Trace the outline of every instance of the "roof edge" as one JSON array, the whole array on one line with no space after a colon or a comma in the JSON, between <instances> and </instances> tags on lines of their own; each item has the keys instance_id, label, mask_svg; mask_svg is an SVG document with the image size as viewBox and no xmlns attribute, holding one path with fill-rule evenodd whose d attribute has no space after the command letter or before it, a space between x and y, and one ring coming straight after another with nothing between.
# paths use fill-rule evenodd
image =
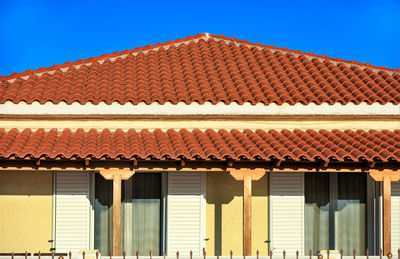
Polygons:
<instances>
[{"instance_id":1,"label":"roof edge","mask_svg":"<svg viewBox=\"0 0 400 259\"><path fill-rule=\"evenodd\" d=\"M324 59L330 61L345 63L358 66L367 67L374 69L387 70L393 72L400 72L400 68L396 69L388 68L384 66L376 66L369 63L365 63L359 62L355 60L346 60L339 58L335 58L329 57L326 55L319 55L315 54L312 52L304 52L299 50L295 50L289 49L285 47L277 47L273 45L262 45L264 44L258 42L256 43L250 42L247 40L242 40L238 39L235 37L230 38L223 35L208 34L211 38L215 38L230 41L242 44L271 49L275 50L280 51L290 52L295 54L302 55L311 56L311 57Z\"/></svg>"},{"instance_id":2,"label":"roof edge","mask_svg":"<svg viewBox=\"0 0 400 259\"><path fill-rule=\"evenodd\" d=\"M97 57L91 57L87 59L81 59L74 61L70 61L60 64L56 64L49 67L41 67L37 69L28 69L22 72L15 72L6 76L0 76L0 82L8 80L11 80L22 77L27 77L34 75L41 74L59 69L65 69L74 66L78 66L89 63L101 61L108 58L113 58L134 53L148 51L150 50L168 46L174 44L179 44L190 41L201 39L207 40L211 39L222 40L232 42L239 44L243 44L249 47L265 48L277 51L289 52L298 55L304 55L313 58L323 59L329 61L348 64L362 67L363 69L368 68L391 72L400 73L400 69L394 69L383 66L376 66L369 63L363 63L353 60L350 61L339 58L332 58L325 55L318 55L311 52L303 52L299 50L292 50L285 47L276 47L272 45L264 45L260 43L253 43L246 40L240 40L235 37L227 37L223 35L219 35L207 33L201 33L193 36L188 36L184 38L179 38L175 40L169 40L163 43L149 44L143 47L137 47L133 49L127 49L123 51L116 51L110 54L103 54Z\"/></svg>"}]
</instances>

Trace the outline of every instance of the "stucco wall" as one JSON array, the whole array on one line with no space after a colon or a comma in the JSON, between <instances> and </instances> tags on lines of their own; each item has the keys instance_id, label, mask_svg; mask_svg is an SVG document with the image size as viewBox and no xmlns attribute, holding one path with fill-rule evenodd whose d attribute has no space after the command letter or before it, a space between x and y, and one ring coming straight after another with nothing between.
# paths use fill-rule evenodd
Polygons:
<instances>
[{"instance_id":1,"label":"stucco wall","mask_svg":"<svg viewBox=\"0 0 400 259\"><path fill-rule=\"evenodd\" d=\"M368 121L346 120L335 120L331 121L311 120L307 121L303 120L289 121L253 120L244 121L236 120L160 120L156 119L150 120L121 120L114 120L25 120L0 120L1 127L6 129L19 128L19 129L30 128L34 129L41 128L49 129L54 128L69 128L74 129L79 128L83 128L88 130L93 128L100 130L107 128L112 130L117 128L128 129L133 128L137 130L161 128L162 129L179 129L184 128L191 129L195 128L204 129L212 128L213 129L224 129L228 130L233 129L262 129L266 130L273 129L277 130L286 129L292 130L295 129L327 129L325 130L339 129L343 130L348 129L374 129L378 130L383 129L392 130L400 128L400 122L397 120L372 120Z\"/></svg>"},{"instance_id":2,"label":"stucco wall","mask_svg":"<svg viewBox=\"0 0 400 259\"><path fill-rule=\"evenodd\" d=\"M22 252L26 251L31 252L35 252L39 251L48 252L52 244L47 241L52 239L51 231L52 225L52 176L51 172L7 171L0 171L0 252Z\"/></svg>"},{"instance_id":3,"label":"stucco wall","mask_svg":"<svg viewBox=\"0 0 400 259\"><path fill-rule=\"evenodd\" d=\"M243 181L237 181L227 173L215 173L211 172L207 174L207 193L206 199L207 203L206 212L206 236L209 240L206 243L206 250L209 255L215 255L218 249L222 255L228 255L231 249L234 255L243 255ZM256 254L257 248L261 254L266 254L268 249L267 244L263 242L268 239L268 179L266 174L263 178L258 181L253 181L252 196L253 194L252 205L252 255Z\"/></svg>"}]
</instances>

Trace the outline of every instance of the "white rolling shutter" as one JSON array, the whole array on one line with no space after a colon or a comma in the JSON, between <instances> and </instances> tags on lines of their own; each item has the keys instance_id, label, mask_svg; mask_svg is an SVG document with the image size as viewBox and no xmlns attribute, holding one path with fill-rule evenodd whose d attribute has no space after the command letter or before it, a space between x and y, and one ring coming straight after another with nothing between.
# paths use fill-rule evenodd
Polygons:
<instances>
[{"instance_id":1,"label":"white rolling shutter","mask_svg":"<svg viewBox=\"0 0 400 259\"><path fill-rule=\"evenodd\" d=\"M90 193L90 177L89 173L83 172L63 173L65 172L55 172L55 244L56 252L69 252L76 253L84 249L89 249L90 239Z\"/></svg>"},{"instance_id":2,"label":"white rolling shutter","mask_svg":"<svg viewBox=\"0 0 400 259\"><path fill-rule=\"evenodd\" d=\"M392 187L391 208L391 221L392 219L391 226L391 245L392 251L397 251L400 247L400 182L392 182Z\"/></svg>"},{"instance_id":3,"label":"white rolling shutter","mask_svg":"<svg viewBox=\"0 0 400 259\"><path fill-rule=\"evenodd\" d=\"M205 173L197 173L193 172L183 173L177 173L173 172L168 174L167 218L167 249L168 255L174 255L178 250L181 255L189 255L189 251L193 251L193 255L201 255L204 247L205 229Z\"/></svg>"},{"instance_id":4,"label":"white rolling shutter","mask_svg":"<svg viewBox=\"0 0 400 259\"><path fill-rule=\"evenodd\" d=\"M299 251L300 255L304 254L303 250L304 236L304 173L270 173L270 202L271 248L275 254L281 254L284 249L288 255L295 255L296 251Z\"/></svg>"}]
</instances>

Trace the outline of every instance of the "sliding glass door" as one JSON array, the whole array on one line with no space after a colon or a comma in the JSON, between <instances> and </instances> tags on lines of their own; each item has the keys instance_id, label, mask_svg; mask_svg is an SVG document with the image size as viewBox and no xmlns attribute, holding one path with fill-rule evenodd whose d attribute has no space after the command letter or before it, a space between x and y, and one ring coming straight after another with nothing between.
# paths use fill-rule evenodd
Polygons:
<instances>
[{"instance_id":1,"label":"sliding glass door","mask_svg":"<svg viewBox=\"0 0 400 259\"><path fill-rule=\"evenodd\" d=\"M161 173L136 173L128 180L122 182L122 190L121 194L122 206L122 249L128 255L135 255L138 250L141 255L148 255L151 250L154 255L160 255L163 234L162 227L163 212L162 195L162 177ZM108 255L112 250L112 212L113 192L112 181L107 181L100 175L96 173L95 188L95 201L94 244L94 248L99 250L101 254Z\"/></svg>"},{"instance_id":2,"label":"sliding glass door","mask_svg":"<svg viewBox=\"0 0 400 259\"><path fill-rule=\"evenodd\" d=\"M364 255L366 249L367 239L367 225L366 221L367 213L366 206L367 202L366 183L366 174L360 173L305 173L305 247L306 251L312 250L315 253L321 250L338 250L343 249L344 255L352 255L353 249L356 249L357 254Z\"/></svg>"},{"instance_id":3,"label":"sliding glass door","mask_svg":"<svg viewBox=\"0 0 400 259\"><path fill-rule=\"evenodd\" d=\"M161 193L161 173L137 173L128 180L124 182L123 189L123 203L122 207L123 223L123 230L122 228L123 237L122 241L123 245L123 250L126 251L127 255L134 255L138 250L143 255L148 255L152 251L154 255L160 255L161 245L161 219L162 215L161 210L161 202L162 198Z\"/></svg>"}]
</instances>

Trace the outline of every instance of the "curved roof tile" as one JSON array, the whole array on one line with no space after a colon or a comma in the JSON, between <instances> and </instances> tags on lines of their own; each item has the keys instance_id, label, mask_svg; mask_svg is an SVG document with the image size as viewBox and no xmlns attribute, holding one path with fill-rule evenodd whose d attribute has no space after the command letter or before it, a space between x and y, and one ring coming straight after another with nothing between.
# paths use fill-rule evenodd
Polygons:
<instances>
[{"instance_id":1,"label":"curved roof tile","mask_svg":"<svg viewBox=\"0 0 400 259\"><path fill-rule=\"evenodd\" d=\"M184 129L163 131L158 129L153 131L145 130L137 131L133 129L126 131L120 129L113 131L106 129L99 131L94 129L87 131L80 129L73 131L69 129L60 130L56 129L47 130L41 129L34 130L28 129L20 130L14 129L8 130L0 129L0 157L9 158L13 156L23 158L28 156L36 158L45 157L51 158L62 157L68 158L75 157L84 158L88 157L99 158L105 157L112 158L137 158L141 159L152 158L158 159L167 158L175 159L180 158L190 159L195 158L206 159L210 158L227 159L258 159L269 160L273 159L310 160L363 160L400 161L400 130L389 131L339 130L296 130L292 131L286 130L279 131L249 130L240 131L236 130L216 130L209 129L205 131Z\"/></svg>"}]
</instances>

